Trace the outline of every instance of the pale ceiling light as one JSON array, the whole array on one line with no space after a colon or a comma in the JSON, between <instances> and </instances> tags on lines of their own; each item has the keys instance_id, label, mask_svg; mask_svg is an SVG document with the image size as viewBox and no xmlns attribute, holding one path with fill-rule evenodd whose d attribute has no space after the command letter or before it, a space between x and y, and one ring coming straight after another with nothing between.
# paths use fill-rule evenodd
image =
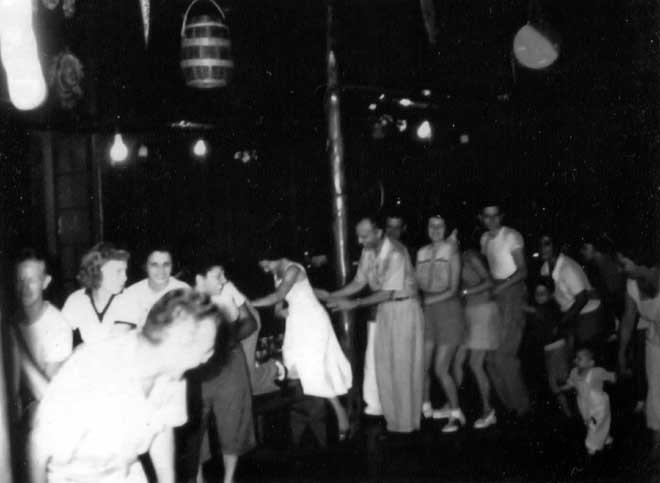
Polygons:
<instances>
[{"instance_id":1,"label":"pale ceiling light","mask_svg":"<svg viewBox=\"0 0 660 483\"><path fill-rule=\"evenodd\" d=\"M432 128L430 123L428 120L424 120L418 127L416 133L418 138L424 140L428 140L432 138Z\"/></svg>"},{"instance_id":2,"label":"pale ceiling light","mask_svg":"<svg viewBox=\"0 0 660 483\"><path fill-rule=\"evenodd\" d=\"M204 157L206 156L208 152L208 148L206 143L203 138L199 138L195 143L193 147L193 154L198 157Z\"/></svg>"},{"instance_id":3,"label":"pale ceiling light","mask_svg":"<svg viewBox=\"0 0 660 483\"><path fill-rule=\"evenodd\" d=\"M550 38L535 27L528 23L521 28L514 37L513 48L514 54L521 65L531 69L542 69L551 65L557 60L559 53L559 49L557 44L552 42Z\"/></svg>"},{"instance_id":4,"label":"pale ceiling light","mask_svg":"<svg viewBox=\"0 0 660 483\"><path fill-rule=\"evenodd\" d=\"M47 89L38 55L36 39L34 34L32 22L32 0L0 0L0 55L6 74L9 97L13 105L19 110L27 110L36 108L46 99Z\"/></svg>"},{"instance_id":5,"label":"pale ceiling light","mask_svg":"<svg viewBox=\"0 0 660 483\"><path fill-rule=\"evenodd\" d=\"M114 140L110 150L110 157L113 162L117 163L121 163L125 161L128 157L128 148L125 143L120 133L116 133L114 136Z\"/></svg>"}]
</instances>

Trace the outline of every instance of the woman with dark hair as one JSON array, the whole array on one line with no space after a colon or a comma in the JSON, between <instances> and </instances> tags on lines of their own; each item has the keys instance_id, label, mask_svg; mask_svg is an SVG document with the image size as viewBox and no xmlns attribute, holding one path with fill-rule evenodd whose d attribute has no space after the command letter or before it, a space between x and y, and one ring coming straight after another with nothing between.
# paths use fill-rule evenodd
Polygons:
<instances>
[{"instance_id":1,"label":"woman with dark hair","mask_svg":"<svg viewBox=\"0 0 660 483\"><path fill-rule=\"evenodd\" d=\"M644 352L638 353L638 357L643 356L645 362L647 389L645 406L647 427L655 432L656 440L660 439L660 269L657 262L643 254L623 254L619 253L618 257L624 273L627 277L624 313L620 327L618 359L620 374L625 375L630 375L627 360L627 351L636 323L649 325L645 332L646 340L643 348Z\"/></svg>"},{"instance_id":2,"label":"woman with dark hair","mask_svg":"<svg viewBox=\"0 0 660 483\"><path fill-rule=\"evenodd\" d=\"M201 393L201 425L193 435L193 449L196 466L196 482L203 483L203 463L213 456L208 435L209 424L211 416L215 416L217 433L223 460L224 471L223 482L228 483L233 482L239 458L256 446L252 410L252 395L249 370L241 343L257 330L257 323L248 306L247 301L233 284L229 285L221 265L210 258L201 262L195 269L195 289L209 295L212 301L223 313L227 322L218 332L215 354L209 361L189 373L189 379L194 386L195 392Z\"/></svg>"},{"instance_id":3,"label":"woman with dark hair","mask_svg":"<svg viewBox=\"0 0 660 483\"><path fill-rule=\"evenodd\" d=\"M460 298L461 256L456 242L445 237L446 227L444 219L439 215L434 215L428 218L428 236L431 243L418 250L416 261L416 276L418 285L424 296L424 313L425 319L424 342L424 359L425 363L423 412L426 417L431 416L436 419L449 419L448 423L441 430L446 433L458 431L459 425L465 425L465 417L459 405L456 383L450 371L458 347L464 342L465 330L465 316ZM433 364L436 376L441 384L447 399L447 407L433 412L430 401L430 379L429 370Z\"/></svg>"},{"instance_id":4,"label":"woman with dark hair","mask_svg":"<svg viewBox=\"0 0 660 483\"><path fill-rule=\"evenodd\" d=\"M221 311L207 297L188 289L178 289L168 293L153 306L141 331L133 331L80 346L53 378L37 410L29 445L30 483L94 482L99 483L146 483L147 479L138 457L148 451L159 482L175 482L173 428L187 421L185 372L208 360L213 353L213 344L217 329L222 320Z\"/></svg>"},{"instance_id":5,"label":"woman with dark hair","mask_svg":"<svg viewBox=\"0 0 660 483\"><path fill-rule=\"evenodd\" d=\"M124 293L126 297L134 305L138 318L138 328L144 324L148 312L155 302L166 293L174 289L181 288L189 288L188 284L176 278L172 275L173 267L173 259L171 249L165 246L159 246L149 251L144 266L147 277L127 287Z\"/></svg>"},{"instance_id":6,"label":"woman with dark hair","mask_svg":"<svg viewBox=\"0 0 660 483\"><path fill-rule=\"evenodd\" d=\"M267 296L252 301L253 307L265 307L278 305L286 300L288 309L283 347L283 356L289 379L299 379L304 394L328 399L337 417L340 440L346 438L349 430L348 416L338 397L347 393L352 383L352 373L350 364L342 351L335 334L328 314L318 300L302 266L285 258L271 260L263 260L259 263L264 272L274 274L276 290Z\"/></svg>"},{"instance_id":7,"label":"woman with dark hair","mask_svg":"<svg viewBox=\"0 0 660 483\"><path fill-rule=\"evenodd\" d=\"M77 279L83 287L70 295L63 306L62 313L73 329L78 329L83 342L94 342L128 330L137 326L138 316L134 307L128 300L124 300L121 294L127 279L126 271L130 254L126 251L115 248L111 243L100 242L83 255Z\"/></svg>"}]
</instances>

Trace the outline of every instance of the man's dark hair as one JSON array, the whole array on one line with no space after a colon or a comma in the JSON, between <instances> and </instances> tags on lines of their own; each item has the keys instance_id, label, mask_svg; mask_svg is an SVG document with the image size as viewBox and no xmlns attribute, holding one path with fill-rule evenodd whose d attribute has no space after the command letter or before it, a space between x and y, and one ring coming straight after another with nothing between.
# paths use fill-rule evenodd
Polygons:
<instances>
[{"instance_id":1,"label":"man's dark hair","mask_svg":"<svg viewBox=\"0 0 660 483\"><path fill-rule=\"evenodd\" d=\"M552 252L556 257L560 253L562 244L553 236L546 233L547 234L542 234L539 238L539 244L543 244L550 243L552 247Z\"/></svg>"},{"instance_id":2,"label":"man's dark hair","mask_svg":"<svg viewBox=\"0 0 660 483\"><path fill-rule=\"evenodd\" d=\"M50 264L47 256L43 253L35 249L31 248L23 248L19 253L17 257L14 265L16 268L23 263L29 261L33 261L38 262L43 264L45 274L50 274Z\"/></svg>"},{"instance_id":3,"label":"man's dark hair","mask_svg":"<svg viewBox=\"0 0 660 483\"><path fill-rule=\"evenodd\" d=\"M379 229L384 230L385 224L383 217L379 214L364 214L358 218L358 223L365 221L369 221L373 227Z\"/></svg>"},{"instance_id":4,"label":"man's dark hair","mask_svg":"<svg viewBox=\"0 0 660 483\"><path fill-rule=\"evenodd\" d=\"M605 233L598 234L592 233L587 232L582 235L581 240L582 245L589 244L593 245L594 249L601 253L613 256L616 254L616 248L615 243L609 235Z\"/></svg>"},{"instance_id":5,"label":"man's dark hair","mask_svg":"<svg viewBox=\"0 0 660 483\"><path fill-rule=\"evenodd\" d=\"M483 212L486 208L493 207L497 208L500 215L504 213L503 205L502 205L501 201L493 199L484 199L480 205L480 213L484 213Z\"/></svg>"},{"instance_id":6,"label":"man's dark hair","mask_svg":"<svg viewBox=\"0 0 660 483\"><path fill-rule=\"evenodd\" d=\"M184 280L193 286L195 285L195 279L197 275L206 276L210 270L215 267L219 267L226 271L226 264L225 259L223 256L216 254L211 251L204 251L196 256L190 265L186 267Z\"/></svg>"}]
</instances>

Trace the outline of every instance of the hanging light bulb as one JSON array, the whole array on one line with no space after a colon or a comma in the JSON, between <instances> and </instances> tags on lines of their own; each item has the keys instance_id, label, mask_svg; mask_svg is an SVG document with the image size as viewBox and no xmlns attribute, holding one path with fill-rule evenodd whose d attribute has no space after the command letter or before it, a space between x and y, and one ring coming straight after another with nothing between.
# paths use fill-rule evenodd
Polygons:
<instances>
[{"instance_id":1,"label":"hanging light bulb","mask_svg":"<svg viewBox=\"0 0 660 483\"><path fill-rule=\"evenodd\" d=\"M139 148L137 154L139 158L144 158L148 157L148 148L146 145L142 144Z\"/></svg>"},{"instance_id":2,"label":"hanging light bulb","mask_svg":"<svg viewBox=\"0 0 660 483\"><path fill-rule=\"evenodd\" d=\"M521 28L514 37L513 48L514 53L519 63L528 68L533 69L542 69L547 67L554 63L557 59L559 54L559 49L558 44L552 42L550 38L535 27L528 23Z\"/></svg>"},{"instance_id":3,"label":"hanging light bulb","mask_svg":"<svg viewBox=\"0 0 660 483\"><path fill-rule=\"evenodd\" d=\"M195 142L195 143L193 147L193 154L198 157L204 157L206 156L208 152L208 148L206 143L204 139L200 138Z\"/></svg>"},{"instance_id":4,"label":"hanging light bulb","mask_svg":"<svg viewBox=\"0 0 660 483\"><path fill-rule=\"evenodd\" d=\"M114 136L114 140L110 150L110 157L112 162L117 163L121 163L125 161L128 157L128 148L125 143L120 133L116 133Z\"/></svg>"},{"instance_id":5,"label":"hanging light bulb","mask_svg":"<svg viewBox=\"0 0 660 483\"><path fill-rule=\"evenodd\" d=\"M47 91L42 69L38 56L37 45L32 23L32 0L1 0L0 5L0 55L6 74L8 91L11 102L17 108L21 110L27 110L36 108L45 100Z\"/></svg>"},{"instance_id":6,"label":"hanging light bulb","mask_svg":"<svg viewBox=\"0 0 660 483\"><path fill-rule=\"evenodd\" d=\"M428 140L432 138L432 128L430 123L428 120L424 120L418 127L416 133L418 138L424 140Z\"/></svg>"}]
</instances>

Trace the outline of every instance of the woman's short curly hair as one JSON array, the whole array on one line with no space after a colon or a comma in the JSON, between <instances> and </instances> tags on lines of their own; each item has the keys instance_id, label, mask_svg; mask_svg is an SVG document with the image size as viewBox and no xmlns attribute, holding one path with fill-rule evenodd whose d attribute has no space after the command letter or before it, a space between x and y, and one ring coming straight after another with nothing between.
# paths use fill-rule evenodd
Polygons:
<instances>
[{"instance_id":1,"label":"woman's short curly hair","mask_svg":"<svg viewBox=\"0 0 660 483\"><path fill-rule=\"evenodd\" d=\"M208 319L213 320L218 327L223 321L225 316L220 308L212 302L209 296L198 291L188 288L182 288L169 291L164 295L153 305L148 314L142 332L146 339L155 344L162 342L165 329L177 320L183 317L191 317L197 322Z\"/></svg>"},{"instance_id":2,"label":"woman's short curly hair","mask_svg":"<svg viewBox=\"0 0 660 483\"><path fill-rule=\"evenodd\" d=\"M128 261L130 257L129 251L118 249L112 244L107 242L101 242L95 245L82 256L79 270L77 276L78 280L84 288L92 290L100 287L102 279L101 267L111 260Z\"/></svg>"}]
</instances>

